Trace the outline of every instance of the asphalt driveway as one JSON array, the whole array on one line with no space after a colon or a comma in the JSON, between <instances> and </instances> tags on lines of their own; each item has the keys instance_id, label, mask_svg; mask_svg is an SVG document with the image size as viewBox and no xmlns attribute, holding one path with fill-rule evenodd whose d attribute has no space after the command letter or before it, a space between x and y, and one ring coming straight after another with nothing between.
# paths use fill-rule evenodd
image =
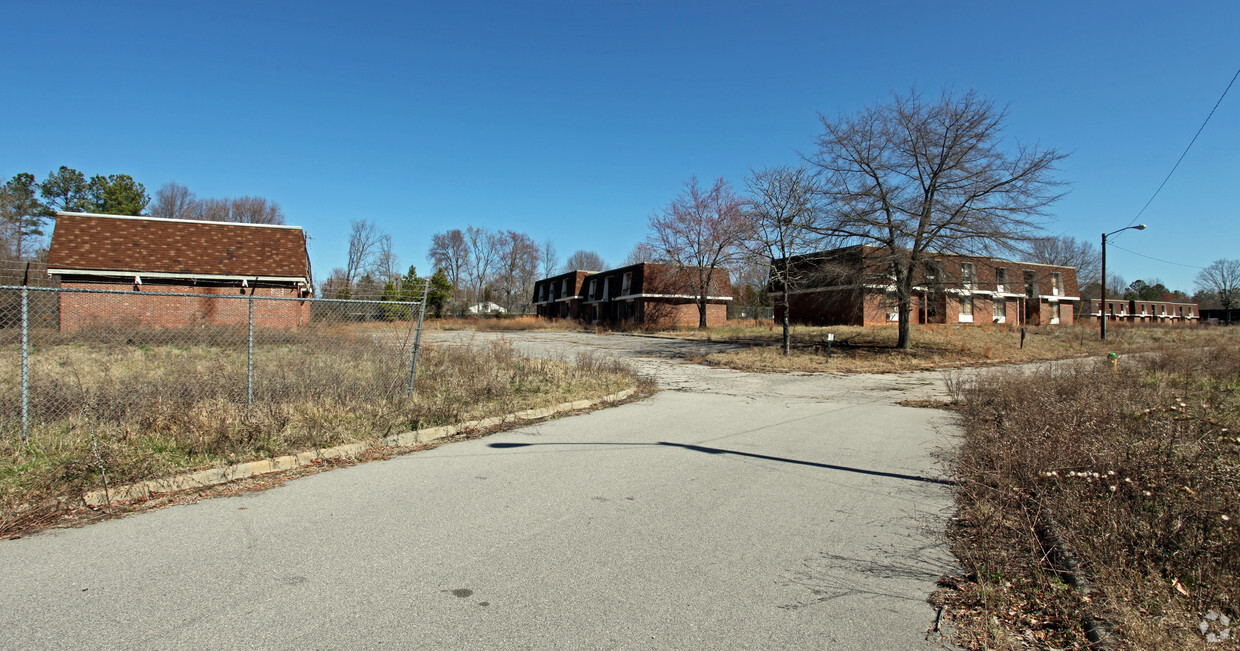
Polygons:
<instances>
[{"instance_id":1,"label":"asphalt driveway","mask_svg":"<svg viewBox=\"0 0 1240 651\"><path fill-rule=\"evenodd\" d=\"M0 543L0 647L143 647L764 648L899 649L938 647L924 638L935 616L925 599L940 574L954 567L940 535L953 503L932 452L953 443L954 425L946 412L900 407L897 401L941 392L938 376L925 373L862 376L749 374L677 362L695 344L639 337L554 333L503 335L531 354L557 356L588 350L628 357L668 389L647 400L392 459L314 475L265 492L208 501ZM500 335L447 333L430 337L435 346L483 342Z\"/></svg>"}]
</instances>

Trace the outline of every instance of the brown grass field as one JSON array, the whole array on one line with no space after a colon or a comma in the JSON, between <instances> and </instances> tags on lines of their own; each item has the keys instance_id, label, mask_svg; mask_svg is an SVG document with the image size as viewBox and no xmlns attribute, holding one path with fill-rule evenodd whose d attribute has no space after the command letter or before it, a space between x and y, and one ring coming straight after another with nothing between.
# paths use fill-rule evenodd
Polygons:
<instances>
[{"instance_id":1,"label":"brown grass field","mask_svg":"<svg viewBox=\"0 0 1240 651\"><path fill-rule=\"evenodd\" d=\"M339 326L298 332L266 332L255 347L254 407L246 411L246 345L224 329L166 330L137 333L88 333L70 336L40 333L29 357L31 425L27 444L20 441L20 406L16 347L0 346L0 533L17 530L61 497L71 503L83 493L103 487L105 479L113 486L177 473L359 441L376 440L384 435L612 394L640 383L630 366L589 354L557 362L522 357L509 345L423 347L414 396L407 396L409 342L365 328Z\"/></svg>"},{"instance_id":2,"label":"brown grass field","mask_svg":"<svg viewBox=\"0 0 1240 651\"><path fill-rule=\"evenodd\" d=\"M782 355L780 328L769 325L726 326L704 330L688 329L662 331L661 335L748 345L746 349L712 354L700 360L713 365L756 372L862 372L877 373L995 365L1045 360L1164 350L1206 345L1240 345L1240 329L1217 327L1110 327L1107 341L1101 341L1096 329L1079 326L1027 327L1023 348L1019 325L914 325L912 350L902 350L895 348L897 333L895 326L854 326L820 327L793 326L792 335L793 348L791 356ZM836 336L827 359L828 333Z\"/></svg>"}]
</instances>

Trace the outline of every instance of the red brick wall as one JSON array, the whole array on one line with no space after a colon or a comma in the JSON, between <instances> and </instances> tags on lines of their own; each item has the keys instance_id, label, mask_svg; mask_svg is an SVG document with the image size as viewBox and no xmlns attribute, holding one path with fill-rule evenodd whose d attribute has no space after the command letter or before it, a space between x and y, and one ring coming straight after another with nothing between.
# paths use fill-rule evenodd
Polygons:
<instances>
[{"instance_id":1,"label":"red brick wall","mask_svg":"<svg viewBox=\"0 0 1240 651\"><path fill-rule=\"evenodd\" d=\"M657 327L669 327L674 326L695 327L699 326L700 316L698 305L694 303L673 303L650 300L645 300L641 309L643 323ZM719 303L707 303L707 323L708 327L724 325L727 319L727 308L725 304Z\"/></svg>"},{"instance_id":2,"label":"red brick wall","mask_svg":"<svg viewBox=\"0 0 1240 651\"><path fill-rule=\"evenodd\" d=\"M62 333L93 327L115 327L179 328L202 324L219 325L245 324L248 319L248 301L237 298L212 298L216 296L241 297L240 288L146 285L140 287L141 295L130 294L60 293L60 326ZM310 304L305 301L276 301L254 300L254 326L264 328L294 328L308 324L310 319ZM254 291L254 297L297 298L297 289L259 288ZM66 281L61 287L68 289L116 290L119 286ZM166 296L170 293L195 294L202 296Z\"/></svg>"}]
</instances>

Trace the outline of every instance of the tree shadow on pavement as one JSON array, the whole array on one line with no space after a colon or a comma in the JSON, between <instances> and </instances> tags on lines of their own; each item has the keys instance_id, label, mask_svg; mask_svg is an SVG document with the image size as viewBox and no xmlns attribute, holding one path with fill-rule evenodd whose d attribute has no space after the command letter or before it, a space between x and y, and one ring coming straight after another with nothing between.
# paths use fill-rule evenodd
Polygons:
<instances>
[{"instance_id":1,"label":"tree shadow on pavement","mask_svg":"<svg viewBox=\"0 0 1240 651\"><path fill-rule=\"evenodd\" d=\"M672 447L714 455L731 455L841 471L866 475L944 485L955 485L954 481L936 478L864 469L838 465L793 459L753 453L681 443L663 442L652 443L594 443L586 442L540 443L498 442L488 444L489 447L497 449L509 449L539 446L577 445L618 446L661 446Z\"/></svg>"}]
</instances>

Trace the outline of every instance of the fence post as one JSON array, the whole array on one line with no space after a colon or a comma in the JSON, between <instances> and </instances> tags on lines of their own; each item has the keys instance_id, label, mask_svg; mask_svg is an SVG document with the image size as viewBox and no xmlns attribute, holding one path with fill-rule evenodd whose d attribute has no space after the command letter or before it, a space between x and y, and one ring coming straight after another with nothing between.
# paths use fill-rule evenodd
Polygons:
<instances>
[{"instance_id":1,"label":"fence post","mask_svg":"<svg viewBox=\"0 0 1240 651\"><path fill-rule=\"evenodd\" d=\"M29 426L29 392L28 351L29 347L28 300L28 289L24 283L21 292L21 334L20 357L21 389L21 437L23 445L27 442Z\"/></svg>"},{"instance_id":2,"label":"fence post","mask_svg":"<svg viewBox=\"0 0 1240 651\"><path fill-rule=\"evenodd\" d=\"M247 358L247 414L252 410L253 394L253 350L254 328L254 316L253 305L254 287L252 287L247 300L248 308L248 335Z\"/></svg>"},{"instance_id":3,"label":"fence post","mask_svg":"<svg viewBox=\"0 0 1240 651\"><path fill-rule=\"evenodd\" d=\"M407 396L413 397L414 387L418 358L420 350L420 342L423 326L426 305L430 282L429 278L424 280L424 292L419 307L417 327L412 353L410 379L409 378Z\"/></svg>"}]
</instances>

